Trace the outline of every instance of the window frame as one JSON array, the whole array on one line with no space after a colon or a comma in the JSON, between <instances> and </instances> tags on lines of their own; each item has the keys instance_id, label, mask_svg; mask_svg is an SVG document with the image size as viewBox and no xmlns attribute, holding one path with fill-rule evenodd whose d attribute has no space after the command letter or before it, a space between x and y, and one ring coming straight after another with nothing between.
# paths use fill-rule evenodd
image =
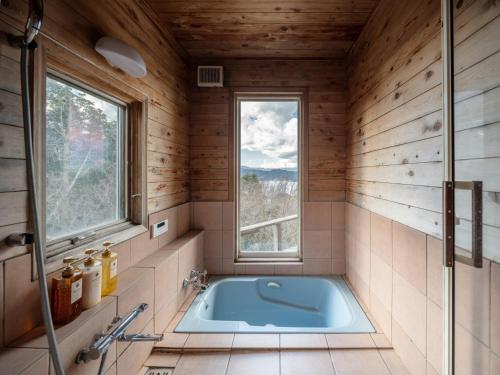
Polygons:
<instances>
[{"instance_id":1,"label":"window frame","mask_svg":"<svg viewBox=\"0 0 500 375\"><path fill-rule=\"evenodd\" d=\"M234 116L234 161L235 177L234 186L235 208L234 212L235 220L235 229L234 233L235 243L235 248L234 261L240 263L301 262L303 249L303 218L302 218L304 190L304 148L305 114L304 105L305 101L303 92L233 92ZM246 101L268 101L273 102L286 101L296 101L298 105L297 154L298 182L298 228L299 236L296 253L286 252L281 253L273 251L267 252L242 252L240 246L240 192L239 187L241 162L240 158L241 146L241 102Z\"/></svg>"},{"instance_id":2,"label":"window frame","mask_svg":"<svg viewBox=\"0 0 500 375\"><path fill-rule=\"evenodd\" d=\"M40 229L45 255L46 268L49 273L59 270L63 267L62 259L67 256L83 257L83 251L89 247L100 248L103 241L108 240L114 243L122 243L148 231L147 194L147 167L146 163L147 145L147 115L149 99L144 93L124 83L106 71L97 68L87 61L66 51L59 51L46 48L41 40L34 54L30 83L33 87L32 96L33 137L36 181L38 187L40 218ZM88 90L92 93L115 102L123 103L126 107L127 116L125 124L127 135L125 146L129 158L125 168L127 174L125 180L129 189L122 197L127 203L128 220L114 226L97 231L94 236L86 238L75 244L68 243L46 246L45 199L45 123L46 79L49 74L74 84L79 88ZM32 280L37 279L34 256L32 258ZM64 57L61 61L61 53Z\"/></svg>"},{"instance_id":3,"label":"window frame","mask_svg":"<svg viewBox=\"0 0 500 375\"><path fill-rule=\"evenodd\" d=\"M45 234L46 252L47 257L55 256L82 241L83 242L90 238L101 237L112 234L123 229L130 220L130 204L127 198L129 195L129 138L129 133L130 129L128 117L129 109L126 103L72 78L50 69L45 76L45 83L50 78L71 87L118 106L120 109L119 114L120 130L120 155L119 159L120 189L120 211L123 211L123 218L104 224L95 226L81 231L56 238L52 240L48 241L46 231L46 187L45 183L46 173L46 166L45 147L43 161L44 165L43 198L44 203L43 210L43 225ZM44 120L44 127L43 131L46 132L46 123Z\"/></svg>"}]
</instances>

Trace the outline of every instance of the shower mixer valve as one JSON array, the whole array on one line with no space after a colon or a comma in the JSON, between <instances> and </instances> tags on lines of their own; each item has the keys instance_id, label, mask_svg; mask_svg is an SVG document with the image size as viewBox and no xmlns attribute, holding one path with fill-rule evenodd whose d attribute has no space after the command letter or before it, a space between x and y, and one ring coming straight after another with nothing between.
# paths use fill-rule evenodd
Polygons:
<instances>
[{"instance_id":1,"label":"shower mixer valve","mask_svg":"<svg viewBox=\"0 0 500 375\"><path fill-rule=\"evenodd\" d=\"M163 340L163 334L126 334L127 329L138 316L142 312L148 308L148 304L142 303L124 317L115 317L104 334L96 335L95 342L88 347L81 350L77 355L75 362L77 364L90 362L92 360L96 360L100 357L105 355L111 344L115 341L140 342L147 341L153 341L157 342Z\"/></svg>"}]
</instances>

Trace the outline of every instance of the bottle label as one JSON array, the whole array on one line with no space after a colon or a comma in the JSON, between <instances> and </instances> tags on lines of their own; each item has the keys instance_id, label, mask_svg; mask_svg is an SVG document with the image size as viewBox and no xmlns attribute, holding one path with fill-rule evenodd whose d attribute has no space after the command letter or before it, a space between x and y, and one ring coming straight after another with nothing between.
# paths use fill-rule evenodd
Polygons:
<instances>
[{"instance_id":1,"label":"bottle label","mask_svg":"<svg viewBox=\"0 0 500 375\"><path fill-rule=\"evenodd\" d=\"M109 277L110 279L114 278L117 274L117 259L115 259L111 262L110 267L110 273Z\"/></svg>"},{"instance_id":2,"label":"bottle label","mask_svg":"<svg viewBox=\"0 0 500 375\"><path fill-rule=\"evenodd\" d=\"M82 298L82 279L76 281L71 284L71 304L72 304Z\"/></svg>"},{"instance_id":3,"label":"bottle label","mask_svg":"<svg viewBox=\"0 0 500 375\"><path fill-rule=\"evenodd\" d=\"M95 270L97 271L93 271L91 275L90 275L92 287L94 287L94 285L100 285L102 279L100 270Z\"/></svg>"}]
</instances>

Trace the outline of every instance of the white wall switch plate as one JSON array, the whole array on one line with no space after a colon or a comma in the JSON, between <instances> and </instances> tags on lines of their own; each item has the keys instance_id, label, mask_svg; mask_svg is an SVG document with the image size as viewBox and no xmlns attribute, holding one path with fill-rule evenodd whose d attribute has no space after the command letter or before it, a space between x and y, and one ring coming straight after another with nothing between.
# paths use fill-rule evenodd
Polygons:
<instances>
[{"instance_id":1,"label":"white wall switch plate","mask_svg":"<svg viewBox=\"0 0 500 375\"><path fill-rule=\"evenodd\" d=\"M152 238L158 237L159 236L167 232L168 230L168 219L161 221L154 224L153 223L152 230Z\"/></svg>"}]
</instances>

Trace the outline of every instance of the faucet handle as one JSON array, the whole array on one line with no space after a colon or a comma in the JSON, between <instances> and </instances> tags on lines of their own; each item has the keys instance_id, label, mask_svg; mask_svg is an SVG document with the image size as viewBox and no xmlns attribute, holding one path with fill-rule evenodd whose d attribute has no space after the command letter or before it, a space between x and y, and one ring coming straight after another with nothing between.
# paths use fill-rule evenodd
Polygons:
<instances>
[{"instance_id":1,"label":"faucet handle","mask_svg":"<svg viewBox=\"0 0 500 375\"><path fill-rule=\"evenodd\" d=\"M197 277L201 277L205 278L207 275L207 271L206 269L202 271L194 269L192 269L191 272L191 278Z\"/></svg>"}]
</instances>

